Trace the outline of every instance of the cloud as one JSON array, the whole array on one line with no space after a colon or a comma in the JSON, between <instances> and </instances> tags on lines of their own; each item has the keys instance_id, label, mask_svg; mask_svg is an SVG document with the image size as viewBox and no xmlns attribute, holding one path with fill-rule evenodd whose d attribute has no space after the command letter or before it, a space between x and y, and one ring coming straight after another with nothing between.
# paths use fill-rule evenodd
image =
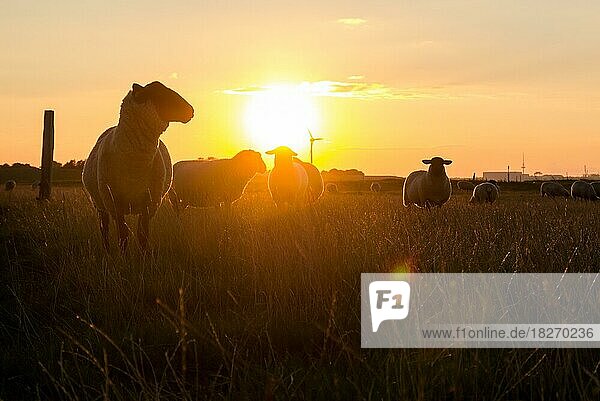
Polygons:
<instances>
[{"instance_id":1,"label":"cloud","mask_svg":"<svg viewBox=\"0 0 600 401\"><path fill-rule=\"evenodd\" d=\"M255 85L244 87L222 90L223 93L231 95L255 95L263 93L298 93L311 96L320 97L331 97L370 100L382 99L391 100L439 99L447 99L456 97L442 92L435 88L424 90L416 88L394 88L381 83L371 82L314 81L316 82L304 82L292 84L268 85Z\"/></svg>"},{"instance_id":2,"label":"cloud","mask_svg":"<svg viewBox=\"0 0 600 401\"><path fill-rule=\"evenodd\" d=\"M337 20L338 23L349 26L357 26L364 25L367 21L367 20L360 18L342 18Z\"/></svg>"},{"instance_id":3,"label":"cloud","mask_svg":"<svg viewBox=\"0 0 600 401\"><path fill-rule=\"evenodd\" d=\"M347 78L349 80L361 80L365 78L363 75L352 75Z\"/></svg>"},{"instance_id":4,"label":"cloud","mask_svg":"<svg viewBox=\"0 0 600 401\"><path fill-rule=\"evenodd\" d=\"M179 77L178 73L176 72L172 72L169 76L170 79L178 79Z\"/></svg>"}]
</instances>

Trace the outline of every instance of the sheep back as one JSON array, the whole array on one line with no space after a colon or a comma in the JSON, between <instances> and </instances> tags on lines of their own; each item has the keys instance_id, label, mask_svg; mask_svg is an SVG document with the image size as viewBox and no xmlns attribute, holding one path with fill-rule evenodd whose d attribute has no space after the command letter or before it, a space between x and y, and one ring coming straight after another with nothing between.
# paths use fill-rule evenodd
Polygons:
<instances>
[{"instance_id":1,"label":"sheep back","mask_svg":"<svg viewBox=\"0 0 600 401\"><path fill-rule=\"evenodd\" d=\"M472 196L469 202L472 203L494 203L497 199L499 195L498 189L495 184L489 183L482 183L474 187Z\"/></svg>"},{"instance_id":2,"label":"sheep back","mask_svg":"<svg viewBox=\"0 0 600 401\"><path fill-rule=\"evenodd\" d=\"M598 199L598 198L594 189L590 183L583 181L575 181L571 186L571 197L575 199L589 200L594 201Z\"/></svg>"},{"instance_id":3,"label":"sheep back","mask_svg":"<svg viewBox=\"0 0 600 401\"><path fill-rule=\"evenodd\" d=\"M566 197L570 197L570 192L560 184L553 182L543 182L540 187L540 195L542 196L555 197L559 196Z\"/></svg>"}]
</instances>

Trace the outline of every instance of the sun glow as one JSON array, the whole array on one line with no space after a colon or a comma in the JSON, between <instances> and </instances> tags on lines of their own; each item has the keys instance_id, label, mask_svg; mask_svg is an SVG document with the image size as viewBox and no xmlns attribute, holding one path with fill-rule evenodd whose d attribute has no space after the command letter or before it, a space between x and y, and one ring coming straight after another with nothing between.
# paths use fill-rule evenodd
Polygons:
<instances>
[{"instance_id":1,"label":"sun glow","mask_svg":"<svg viewBox=\"0 0 600 401\"><path fill-rule=\"evenodd\" d=\"M265 151L282 145L287 146L300 154L305 152L309 147L309 138L307 129L311 129L314 133L318 131L318 114L311 96L296 85L278 85L268 87L250 96L246 109L244 122L246 131L256 148Z\"/></svg>"}]
</instances>

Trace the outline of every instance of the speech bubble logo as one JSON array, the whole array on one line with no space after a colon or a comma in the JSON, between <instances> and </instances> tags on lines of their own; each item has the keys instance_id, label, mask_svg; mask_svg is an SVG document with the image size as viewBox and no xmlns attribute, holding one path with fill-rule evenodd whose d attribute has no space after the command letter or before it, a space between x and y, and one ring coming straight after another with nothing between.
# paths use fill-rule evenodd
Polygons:
<instances>
[{"instance_id":1,"label":"speech bubble logo","mask_svg":"<svg viewBox=\"0 0 600 401\"><path fill-rule=\"evenodd\" d=\"M408 316L410 293L410 285L404 281L374 281L369 284L369 296L371 313L372 327L372 332L377 332L381 323L386 320L400 320L404 319Z\"/></svg>"}]
</instances>

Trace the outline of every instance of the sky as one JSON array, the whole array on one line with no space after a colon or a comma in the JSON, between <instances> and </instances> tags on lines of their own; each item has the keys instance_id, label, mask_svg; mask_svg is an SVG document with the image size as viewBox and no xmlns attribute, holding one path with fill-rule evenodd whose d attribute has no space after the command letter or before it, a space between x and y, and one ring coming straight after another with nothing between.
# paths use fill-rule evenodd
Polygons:
<instances>
[{"instance_id":1,"label":"sky","mask_svg":"<svg viewBox=\"0 0 600 401\"><path fill-rule=\"evenodd\" d=\"M320 169L357 168L369 174L405 175L424 166L420 161L437 155L455 161L447 170L451 176L464 177L488 171L520 170L524 152L526 171L575 175L600 170L600 1L473 1L467 0L373 1L184 1L132 0L127 2L84 0L49 2L4 0L0 20L0 163L24 162L39 166L43 109L56 110L55 160L85 159L100 133L117 123L120 103L134 82L145 84L157 79L178 92L195 107L195 118L186 125L173 123L162 137L174 161L212 156L229 157L248 147L263 152L271 145L288 145L308 160L308 129L325 140L314 143L314 162ZM268 166L272 164L271 156L262 154Z\"/></svg>"}]
</instances>

